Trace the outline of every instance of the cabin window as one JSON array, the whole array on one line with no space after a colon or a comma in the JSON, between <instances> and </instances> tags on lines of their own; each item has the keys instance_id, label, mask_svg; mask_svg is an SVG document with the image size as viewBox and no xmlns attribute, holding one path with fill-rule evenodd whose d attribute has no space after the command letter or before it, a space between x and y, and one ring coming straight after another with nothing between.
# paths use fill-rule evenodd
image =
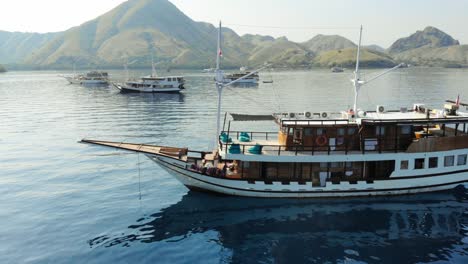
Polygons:
<instances>
[{"instance_id":1,"label":"cabin window","mask_svg":"<svg viewBox=\"0 0 468 264\"><path fill-rule=\"evenodd\" d=\"M304 135L307 136L312 136L312 128L305 128L304 131Z\"/></svg>"},{"instance_id":2,"label":"cabin window","mask_svg":"<svg viewBox=\"0 0 468 264\"><path fill-rule=\"evenodd\" d=\"M337 131L337 135L340 136L344 136L345 134L345 129L343 128L338 128Z\"/></svg>"},{"instance_id":3,"label":"cabin window","mask_svg":"<svg viewBox=\"0 0 468 264\"><path fill-rule=\"evenodd\" d=\"M317 136L324 135L326 134L326 129L320 128L318 128L317 131Z\"/></svg>"},{"instance_id":4,"label":"cabin window","mask_svg":"<svg viewBox=\"0 0 468 264\"><path fill-rule=\"evenodd\" d=\"M424 169L424 165L425 159L423 158L419 158L421 159L415 159L414 168L415 169Z\"/></svg>"},{"instance_id":5,"label":"cabin window","mask_svg":"<svg viewBox=\"0 0 468 264\"><path fill-rule=\"evenodd\" d=\"M447 167L454 166L454 156L446 156L444 160L444 166Z\"/></svg>"},{"instance_id":6,"label":"cabin window","mask_svg":"<svg viewBox=\"0 0 468 264\"><path fill-rule=\"evenodd\" d=\"M457 161L457 165L462 166L462 165L466 165L467 163L467 154L463 154L465 155L459 155Z\"/></svg>"},{"instance_id":7,"label":"cabin window","mask_svg":"<svg viewBox=\"0 0 468 264\"><path fill-rule=\"evenodd\" d=\"M356 130L355 128L348 128L348 135L354 135Z\"/></svg>"},{"instance_id":8,"label":"cabin window","mask_svg":"<svg viewBox=\"0 0 468 264\"><path fill-rule=\"evenodd\" d=\"M409 164L408 160L402 160L400 164L400 169L403 170L407 170L408 168L408 162Z\"/></svg>"},{"instance_id":9,"label":"cabin window","mask_svg":"<svg viewBox=\"0 0 468 264\"><path fill-rule=\"evenodd\" d=\"M294 128L290 127L289 129L289 133L288 134L292 136L294 133Z\"/></svg>"},{"instance_id":10,"label":"cabin window","mask_svg":"<svg viewBox=\"0 0 468 264\"><path fill-rule=\"evenodd\" d=\"M409 125L404 125L406 126L401 126L400 131L401 129L401 134L403 135L407 135L411 134L411 126Z\"/></svg>"},{"instance_id":11,"label":"cabin window","mask_svg":"<svg viewBox=\"0 0 468 264\"><path fill-rule=\"evenodd\" d=\"M438 158L436 157L430 157L429 160L429 168L437 168L438 166Z\"/></svg>"},{"instance_id":12,"label":"cabin window","mask_svg":"<svg viewBox=\"0 0 468 264\"><path fill-rule=\"evenodd\" d=\"M383 126L376 126L376 136L384 136L385 134L385 127Z\"/></svg>"},{"instance_id":13,"label":"cabin window","mask_svg":"<svg viewBox=\"0 0 468 264\"><path fill-rule=\"evenodd\" d=\"M320 164L320 168L323 169L327 169L328 167L328 163L326 162L321 162Z\"/></svg>"},{"instance_id":14,"label":"cabin window","mask_svg":"<svg viewBox=\"0 0 468 264\"><path fill-rule=\"evenodd\" d=\"M341 162L332 162L331 164L331 168L343 168L343 163Z\"/></svg>"}]
</instances>

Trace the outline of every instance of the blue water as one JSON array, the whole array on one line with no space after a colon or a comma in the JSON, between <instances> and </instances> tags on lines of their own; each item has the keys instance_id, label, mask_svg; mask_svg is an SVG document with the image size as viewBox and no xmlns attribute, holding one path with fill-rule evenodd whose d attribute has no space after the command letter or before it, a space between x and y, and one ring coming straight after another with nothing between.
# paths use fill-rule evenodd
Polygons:
<instances>
[{"instance_id":1,"label":"blue water","mask_svg":"<svg viewBox=\"0 0 468 264\"><path fill-rule=\"evenodd\" d=\"M373 199L309 200L281 199L268 200L218 196L190 192L165 171L142 155L77 143L83 137L116 141L141 142L209 150L213 141L215 125L216 97L211 76L194 72L174 72L186 75L187 89L181 94L157 95L121 94L115 89L68 85L66 81L58 76L62 72L9 72L0 76L0 263L399 263L468 263L468 192L463 188L444 193ZM273 111L301 111L341 110L351 106L350 73L332 74L325 70L263 73L261 78L274 80L273 84L262 84L257 88L235 88L224 90L223 110L241 113L269 113ZM455 99L458 93L467 95L468 70L414 69L393 72L362 89L360 106L373 110L378 103L391 109L410 105L415 101L438 107L444 99ZM233 124L237 129L275 130L274 124L262 122ZM117 79L124 77L122 71L112 71L111 76ZM375 71L368 71L366 75L371 76Z\"/></svg>"}]
</instances>

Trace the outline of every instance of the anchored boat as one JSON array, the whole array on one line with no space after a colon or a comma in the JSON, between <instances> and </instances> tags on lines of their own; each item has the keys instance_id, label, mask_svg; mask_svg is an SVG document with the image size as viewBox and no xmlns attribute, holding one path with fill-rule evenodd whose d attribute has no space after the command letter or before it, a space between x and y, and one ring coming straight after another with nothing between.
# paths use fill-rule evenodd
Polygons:
<instances>
[{"instance_id":1,"label":"anchored boat","mask_svg":"<svg viewBox=\"0 0 468 264\"><path fill-rule=\"evenodd\" d=\"M152 71L151 75L142 77L138 80L127 80L124 84L114 83L113 82L113 86L118 89L122 92L131 92L154 93L177 93L181 91L184 87L185 81L183 76L165 76L165 77L157 75L154 62L152 60ZM125 68L128 76L127 64L125 64Z\"/></svg>"},{"instance_id":2,"label":"anchored boat","mask_svg":"<svg viewBox=\"0 0 468 264\"><path fill-rule=\"evenodd\" d=\"M468 181L468 113L460 110L467 106L459 101L447 101L442 110L431 109L421 104L415 104L409 109L388 110L383 106L377 106L374 111L364 111L357 108L358 97L360 88L388 72L401 67L399 65L366 81L360 78L359 62L362 30L361 29L354 80L355 95L353 108L342 112L325 112L277 113L270 115L231 115L229 121L226 115L221 129L221 96L223 88L251 75L247 74L225 85L222 71L219 67L219 54L217 58L216 83L218 95L217 130L216 136L217 148L213 151L200 151L184 148L83 139L82 142L142 153L171 173L184 185L192 189L232 195L256 197L338 197L361 196L396 195L447 190ZM232 131L230 123L237 121L253 121L272 120L278 125L278 131L268 132L246 131ZM218 51L220 47L221 23L218 35Z\"/></svg>"},{"instance_id":3,"label":"anchored boat","mask_svg":"<svg viewBox=\"0 0 468 264\"><path fill-rule=\"evenodd\" d=\"M83 74L71 76L64 76L64 77L70 84L91 85L108 85L109 81L109 77L107 72L99 71L92 71L83 75Z\"/></svg>"}]
</instances>

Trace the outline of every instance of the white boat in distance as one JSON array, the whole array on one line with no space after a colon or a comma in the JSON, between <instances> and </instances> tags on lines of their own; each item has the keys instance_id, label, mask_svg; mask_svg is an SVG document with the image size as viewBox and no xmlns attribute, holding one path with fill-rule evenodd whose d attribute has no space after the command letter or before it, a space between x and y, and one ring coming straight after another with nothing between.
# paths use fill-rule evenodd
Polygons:
<instances>
[{"instance_id":1,"label":"white boat in distance","mask_svg":"<svg viewBox=\"0 0 468 264\"><path fill-rule=\"evenodd\" d=\"M344 72L344 68L336 66L334 67L332 67L331 70L333 73L339 73Z\"/></svg>"},{"instance_id":2,"label":"white boat in distance","mask_svg":"<svg viewBox=\"0 0 468 264\"><path fill-rule=\"evenodd\" d=\"M205 73L214 73L216 69L214 68L205 68L207 69L203 69L202 72Z\"/></svg>"},{"instance_id":3,"label":"white boat in distance","mask_svg":"<svg viewBox=\"0 0 468 264\"><path fill-rule=\"evenodd\" d=\"M224 87L222 72L219 67L219 54L217 60L216 83L218 94L216 149L212 151L193 150L183 147L172 147L83 139L81 142L131 151L144 154L170 173L183 184L191 189L230 195L271 198L275 197L306 198L399 195L447 190L468 182L468 112L460 111L461 107L468 107L459 100L447 102L442 110L431 109L421 104L414 104L411 109L388 110L383 106L377 106L375 111L365 111L357 108L359 92L362 86L401 66L397 66L365 81L360 77L359 64L362 30L361 26L355 73L353 81L355 92L353 109L337 113L324 110L316 113L307 111L301 112L278 113L270 115L232 115L232 120L226 120L221 131L221 94ZM248 131L232 131L230 122L237 121L273 120L278 126L278 130L270 132ZM218 35L218 51L220 46L221 24Z\"/></svg>"},{"instance_id":4,"label":"white boat in distance","mask_svg":"<svg viewBox=\"0 0 468 264\"><path fill-rule=\"evenodd\" d=\"M185 81L183 76L167 76L163 77L161 76L157 76L154 64L152 61L152 74L148 76L141 77L139 81L128 80L123 84L113 83L113 86L120 90L122 92L131 92L154 93L176 93L181 91L184 87Z\"/></svg>"},{"instance_id":5,"label":"white boat in distance","mask_svg":"<svg viewBox=\"0 0 468 264\"><path fill-rule=\"evenodd\" d=\"M237 80L239 80L232 84L246 84L254 85L258 84L259 80L259 75L256 73L247 72L243 72L239 73L235 73L224 76L222 83L227 84ZM248 76L244 78L241 78L245 76Z\"/></svg>"},{"instance_id":6,"label":"white boat in distance","mask_svg":"<svg viewBox=\"0 0 468 264\"><path fill-rule=\"evenodd\" d=\"M107 72L99 71L92 71L83 75L83 74L71 76L64 76L64 77L70 84L91 85L107 85L109 82L109 77Z\"/></svg>"}]
</instances>

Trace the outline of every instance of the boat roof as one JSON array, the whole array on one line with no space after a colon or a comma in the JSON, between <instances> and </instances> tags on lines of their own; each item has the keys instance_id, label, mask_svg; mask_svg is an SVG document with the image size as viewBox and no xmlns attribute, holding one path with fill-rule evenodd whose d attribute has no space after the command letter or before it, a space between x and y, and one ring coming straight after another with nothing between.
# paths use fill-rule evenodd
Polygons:
<instances>
[{"instance_id":1,"label":"boat roof","mask_svg":"<svg viewBox=\"0 0 468 264\"><path fill-rule=\"evenodd\" d=\"M145 79L159 79L174 78L185 78L182 76L154 76L148 75L150 76L144 76L140 78Z\"/></svg>"},{"instance_id":2,"label":"boat roof","mask_svg":"<svg viewBox=\"0 0 468 264\"><path fill-rule=\"evenodd\" d=\"M300 114L295 117L290 117L288 112L280 115L276 114L276 121L281 124L286 126L299 125L307 126L322 125L341 125L354 124L359 125L364 123L368 124L377 123L388 123L386 124L395 123L427 123L427 121L435 123L452 123L457 121L464 122L468 122L468 113L464 112L457 112L457 115L447 115L439 113L442 110L435 110L430 112L429 115L423 112L413 111L402 112L394 110L396 111L376 112L377 111L369 112L365 112L365 115L357 118L350 118L346 112L339 113L328 113L326 118L319 117L321 113L311 113L311 118L306 118L304 114Z\"/></svg>"}]
</instances>

